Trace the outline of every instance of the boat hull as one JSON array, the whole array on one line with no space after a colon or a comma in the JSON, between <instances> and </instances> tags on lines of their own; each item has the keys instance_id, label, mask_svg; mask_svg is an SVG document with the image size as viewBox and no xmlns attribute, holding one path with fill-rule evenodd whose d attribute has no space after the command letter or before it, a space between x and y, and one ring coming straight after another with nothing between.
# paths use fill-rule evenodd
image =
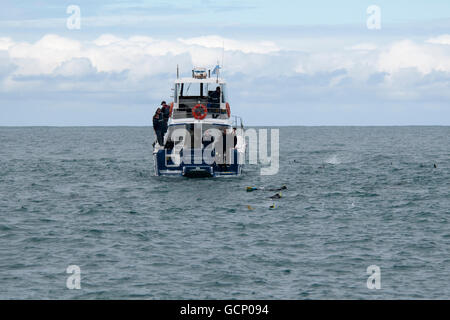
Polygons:
<instances>
[{"instance_id":1,"label":"boat hull","mask_svg":"<svg viewBox=\"0 0 450 320\"><path fill-rule=\"evenodd\" d=\"M215 164L217 163L208 164L202 159L196 159L194 156L194 151L192 150L190 161L186 163L182 161L173 161L173 160L170 150L162 150L154 151L154 168L156 176L182 176L192 178L219 177L222 176L238 176L242 174L243 160L244 154L235 149L231 152L233 156L233 161L225 165Z\"/></svg>"}]
</instances>

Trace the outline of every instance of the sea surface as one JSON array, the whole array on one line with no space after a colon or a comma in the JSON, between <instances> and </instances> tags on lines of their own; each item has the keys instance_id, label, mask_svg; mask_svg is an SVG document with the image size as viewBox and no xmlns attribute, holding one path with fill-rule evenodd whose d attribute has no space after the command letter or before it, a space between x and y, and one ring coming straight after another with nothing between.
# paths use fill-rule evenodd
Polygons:
<instances>
[{"instance_id":1,"label":"sea surface","mask_svg":"<svg viewBox=\"0 0 450 320\"><path fill-rule=\"evenodd\" d=\"M154 176L151 147L154 137L151 127L38 127L4 128L0 129L0 299L425 299L450 299L450 127L280 127L280 172L273 176L260 176L261 165L246 165L243 176L236 178L194 179ZM67 289L68 265L78 265L81 270L81 289ZM373 265L380 267L381 289L367 289L367 268ZM287 186L279 200L269 199L275 192L267 189ZM246 192L247 185L266 189Z\"/></svg>"}]
</instances>

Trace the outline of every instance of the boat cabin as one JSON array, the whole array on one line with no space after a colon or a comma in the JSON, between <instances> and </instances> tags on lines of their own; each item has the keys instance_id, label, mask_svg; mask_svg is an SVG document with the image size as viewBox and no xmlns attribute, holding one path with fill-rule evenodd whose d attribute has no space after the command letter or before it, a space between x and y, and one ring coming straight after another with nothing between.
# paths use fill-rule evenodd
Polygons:
<instances>
[{"instance_id":1,"label":"boat cabin","mask_svg":"<svg viewBox=\"0 0 450 320\"><path fill-rule=\"evenodd\" d=\"M229 111L227 111L226 84L224 80L218 77L211 77L210 71L207 73L205 69L194 69L192 72L192 78L180 78L175 80L174 95L174 103L172 119L194 118L192 111L196 105L203 105L207 110L205 119L228 119L230 116Z\"/></svg>"}]
</instances>

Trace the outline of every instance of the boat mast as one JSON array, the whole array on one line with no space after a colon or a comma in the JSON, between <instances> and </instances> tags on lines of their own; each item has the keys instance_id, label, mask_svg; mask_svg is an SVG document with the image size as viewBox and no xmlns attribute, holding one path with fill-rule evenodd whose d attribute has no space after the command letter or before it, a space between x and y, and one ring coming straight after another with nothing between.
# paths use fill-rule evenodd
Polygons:
<instances>
[{"instance_id":1,"label":"boat mast","mask_svg":"<svg viewBox=\"0 0 450 320\"><path fill-rule=\"evenodd\" d=\"M220 70L219 59L217 62L218 69L217 67L216 78L216 83L218 83L218 81Z\"/></svg>"}]
</instances>

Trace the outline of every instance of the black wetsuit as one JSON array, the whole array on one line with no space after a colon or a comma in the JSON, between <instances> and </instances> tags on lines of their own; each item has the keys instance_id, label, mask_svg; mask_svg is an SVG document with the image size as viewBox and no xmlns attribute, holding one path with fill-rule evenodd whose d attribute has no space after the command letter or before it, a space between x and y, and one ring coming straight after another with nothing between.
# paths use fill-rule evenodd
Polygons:
<instances>
[{"instance_id":1,"label":"black wetsuit","mask_svg":"<svg viewBox=\"0 0 450 320\"><path fill-rule=\"evenodd\" d=\"M167 105L160 110L162 110L161 114L163 117L163 119L162 134L164 136L168 129L168 121L170 113L170 107Z\"/></svg>"},{"instance_id":2,"label":"black wetsuit","mask_svg":"<svg viewBox=\"0 0 450 320\"><path fill-rule=\"evenodd\" d=\"M158 143L162 146L163 144L163 133L164 121L162 113L158 115L155 115L153 118L153 126Z\"/></svg>"}]
</instances>

